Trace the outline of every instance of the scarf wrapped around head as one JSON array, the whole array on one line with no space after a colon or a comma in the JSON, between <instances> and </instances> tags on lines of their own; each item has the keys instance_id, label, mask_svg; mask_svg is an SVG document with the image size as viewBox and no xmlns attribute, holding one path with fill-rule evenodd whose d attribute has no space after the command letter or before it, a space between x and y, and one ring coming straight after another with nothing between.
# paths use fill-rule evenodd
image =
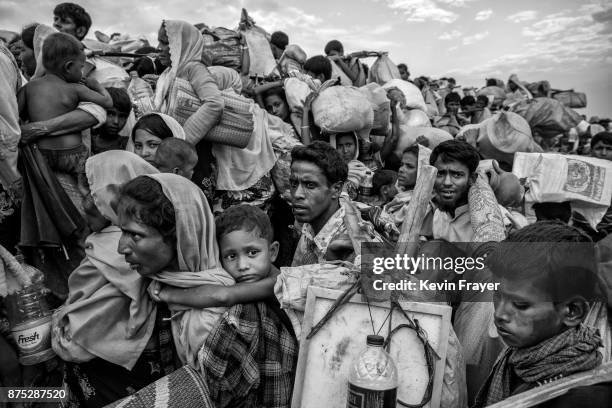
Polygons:
<instances>
[{"instance_id":1,"label":"scarf wrapped around head","mask_svg":"<svg viewBox=\"0 0 612 408\"><path fill-rule=\"evenodd\" d=\"M512 396L511 381L512 376L516 376L523 383L528 385L532 388L562 377L566 377L579 372L590 370L601 364L603 355L597 350L602 344L598 331L588 327L571 328L534 346L520 349L508 348L503 352L493 368L492 372L479 392L474 405L478 408L488 406Z\"/></svg>"},{"instance_id":2,"label":"scarf wrapped around head","mask_svg":"<svg viewBox=\"0 0 612 408\"><path fill-rule=\"evenodd\" d=\"M152 333L155 324L156 308L146 292L148 282L131 269L117 249L121 233L118 227L111 226L92 234L86 239L86 257L78 268L73 271L68 282L70 292L67 302L54 316L52 340L54 350L66 361L87 361L95 356L131 370L142 353ZM86 163L86 172L94 202L101 213L111 221L116 222L116 215L111 208L111 202L115 197L116 189L112 186L118 186L140 175L157 173L156 169L134 153L112 150L92 156Z\"/></svg>"},{"instance_id":3,"label":"scarf wrapped around head","mask_svg":"<svg viewBox=\"0 0 612 408\"><path fill-rule=\"evenodd\" d=\"M162 271L150 277L154 280L169 285L186 288L209 284L230 286L235 283L232 277L219 266L219 252L216 239L214 218L204 194L195 184L183 177L174 174L165 173L148 176L160 183L164 194L174 207L176 222L176 246L179 271ZM198 351L226 308L184 309L172 306L171 311L182 311L180 318L174 318L172 322L173 335L178 354L181 360L193 367L197 367L196 361Z\"/></svg>"},{"instance_id":4,"label":"scarf wrapped around head","mask_svg":"<svg viewBox=\"0 0 612 408\"><path fill-rule=\"evenodd\" d=\"M156 115L160 117L168 127L174 137L185 141L186 137L184 130L180 124L175 119L168 115L162 113L154 112L143 116L140 120L141 120L145 117L152 115ZM133 153L135 150L133 135L130 135L127 142L125 150ZM135 124L134 128L137 126Z\"/></svg>"},{"instance_id":5,"label":"scarf wrapped around head","mask_svg":"<svg viewBox=\"0 0 612 408\"><path fill-rule=\"evenodd\" d=\"M169 89L175 78L188 62L197 61L201 61L202 54L204 46L204 40L200 32L191 24L183 21L175 20L164 20L163 24L169 41L171 66L166 69L160 76L157 84L154 102L156 110L164 112L163 106L166 100Z\"/></svg>"}]
</instances>

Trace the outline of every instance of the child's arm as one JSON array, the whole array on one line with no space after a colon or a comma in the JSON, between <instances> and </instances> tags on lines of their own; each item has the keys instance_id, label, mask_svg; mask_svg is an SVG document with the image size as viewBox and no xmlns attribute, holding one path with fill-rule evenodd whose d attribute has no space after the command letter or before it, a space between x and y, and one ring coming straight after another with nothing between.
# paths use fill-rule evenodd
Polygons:
<instances>
[{"instance_id":1,"label":"child's arm","mask_svg":"<svg viewBox=\"0 0 612 408\"><path fill-rule=\"evenodd\" d=\"M109 109L113 107L113 102L111 97L107 90L95 80L92 78L86 78L86 86L81 84L76 84L76 88L79 100L79 102L91 102L105 108Z\"/></svg>"},{"instance_id":2,"label":"child's arm","mask_svg":"<svg viewBox=\"0 0 612 408\"><path fill-rule=\"evenodd\" d=\"M207 284L191 288L179 288L168 286L163 286L157 295L157 300L170 304L176 304L193 308L200 309L212 307L230 307L236 304L243 303L250 303L264 300L274 295L274 286L279 272L274 267L270 276L259 281L250 283L241 283L231 286L223 286Z\"/></svg>"}]
</instances>

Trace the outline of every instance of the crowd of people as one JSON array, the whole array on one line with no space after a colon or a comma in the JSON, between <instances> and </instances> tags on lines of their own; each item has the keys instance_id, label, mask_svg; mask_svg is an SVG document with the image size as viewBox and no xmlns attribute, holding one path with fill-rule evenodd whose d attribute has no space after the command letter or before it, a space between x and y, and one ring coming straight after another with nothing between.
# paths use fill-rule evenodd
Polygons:
<instances>
[{"instance_id":1,"label":"crowd of people","mask_svg":"<svg viewBox=\"0 0 612 408\"><path fill-rule=\"evenodd\" d=\"M583 117L557 100L543 82L529 85L512 74L507 82L488 78L483 89L463 88L452 78L412 77L406 64L369 67L361 60L373 56L389 61L385 52L346 54L341 41L328 41L322 54L308 57L283 31L267 37L277 68L272 78L252 78L246 69L207 64L203 56L206 43L202 28L184 21L160 20L157 47L143 46L129 63L94 53L85 39L93 23L90 16L79 4L63 3L54 8L53 25L32 24L0 49L0 244L43 272L52 314L53 365L21 366L3 305L0 309L0 386L66 386L70 393L65 406L101 407L113 403L124 406L290 407L298 356L301 314L282 303L283 275L301 276L313 286L326 286L330 270L318 281L317 268L357 265L363 239L393 246L415 221L413 206L423 166L433 166L437 171L424 218L417 220L422 244L446 242L449 256L472 255L477 241L499 241L501 245L487 245L492 276L505 284L492 302L468 302L459 294L446 302L454 309L450 338L457 346L446 356L454 374L445 373L442 407L484 407L567 376L595 369L612 359L612 340L606 296L612 291L605 266L612 228L612 207L593 225L568 201L528 203L529 184L512 173L515 154L553 152L612 161L612 135L609 119ZM324 128L317 102L326 91L346 87L382 91L383 101L373 105L376 126L330 131ZM611 406L612 380L576 388L539 406ZM569 245L590 242L600 257L585 260L585 273L561 266L576 264ZM563 117L550 126L529 114L533 106L553 107ZM305 98L296 97L289 80L309 90ZM251 53L248 36L240 34L240 52ZM476 225L482 213L490 224L491 234ZM143 83L152 91L143 112ZM164 403L159 402L160 380L166 384ZM481 194L481 207L472 205L472 196ZM189 95L187 104L176 101L181 92Z\"/></svg>"}]
</instances>

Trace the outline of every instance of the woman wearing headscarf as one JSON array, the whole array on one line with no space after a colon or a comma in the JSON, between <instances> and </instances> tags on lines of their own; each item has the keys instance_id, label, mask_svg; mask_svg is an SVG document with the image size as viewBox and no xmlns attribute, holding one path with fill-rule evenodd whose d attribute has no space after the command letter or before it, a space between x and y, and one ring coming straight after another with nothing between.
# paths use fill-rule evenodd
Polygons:
<instances>
[{"instance_id":1,"label":"woman wearing headscarf","mask_svg":"<svg viewBox=\"0 0 612 408\"><path fill-rule=\"evenodd\" d=\"M160 406L180 406L178 400L194 401L189 406L213 406L221 408L243 406L289 407L297 354L297 343L288 321L279 316L280 311L268 306L266 300L255 303L234 305L226 314L223 308L190 309L172 305L173 316L172 321L174 339L179 355L187 365L114 406L121 407ZM118 249L133 270L150 279L185 288L183 294L200 284L233 285L232 277L221 268L213 218L204 195L195 185L184 178L173 174L154 174L137 178L122 186L117 206L120 226L123 232ZM185 388L184 381L192 385Z\"/></svg>"},{"instance_id":2,"label":"woman wearing headscarf","mask_svg":"<svg viewBox=\"0 0 612 408\"><path fill-rule=\"evenodd\" d=\"M153 302L146 293L148 281L132 270L117 250L121 235L113 205L120 185L140 175L157 173L156 169L135 154L123 151L109 151L91 157L86 163L86 173L90 191L84 202L88 223L92 231L86 240L86 256L80 266L72 272L68 281L69 295L65 304L53 315L52 342L54 351L66 362L65 380L70 391L71 400L80 406L99 407L121 398L169 373L174 370L173 351L169 325L161 320L168 312Z\"/></svg>"},{"instance_id":3,"label":"woman wearing headscarf","mask_svg":"<svg viewBox=\"0 0 612 408\"><path fill-rule=\"evenodd\" d=\"M174 119L166 114L158 113L150 113L141 117L134 126L127 144L126 150L135 153L149 163L155 165L154 160L157 148L162 141L169 137L174 137L185 141L185 132L179 123Z\"/></svg>"},{"instance_id":4,"label":"woman wearing headscarf","mask_svg":"<svg viewBox=\"0 0 612 408\"><path fill-rule=\"evenodd\" d=\"M227 286L234 285L235 281L220 265L218 248L216 240L214 219L205 196L195 185L185 178L177 175L164 173L136 178L123 186L118 204L119 224L123 232L118 249L133 270L142 276L167 285L184 288L198 287L205 284ZM179 305L170 305L173 313L172 331L179 358L192 367L196 367L197 353L207 336L226 309L221 307L200 309L193 309Z\"/></svg>"},{"instance_id":5,"label":"woman wearing headscarf","mask_svg":"<svg viewBox=\"0 0 612 408\"><path fill-rule=\"evenodd\" d=\"M156 86L154 101L155 109L159 112L167 114L178 120L185 130L186 141L196 146L198 152L199 160L194 172L193 181L212 199L215 179L211 143L201 139L218 123L224 108L224 102L214 77L201 61L204 41L200 32L192 25L184 21L166 20L162 24L158 32L159 47L161 51L158 57L160 62L167 68L160 76ZM181 104L175 103L179 88L188 93L195 94L201 104L195 112L188 110L181 110Z\"/></svg>"}]
</instances>

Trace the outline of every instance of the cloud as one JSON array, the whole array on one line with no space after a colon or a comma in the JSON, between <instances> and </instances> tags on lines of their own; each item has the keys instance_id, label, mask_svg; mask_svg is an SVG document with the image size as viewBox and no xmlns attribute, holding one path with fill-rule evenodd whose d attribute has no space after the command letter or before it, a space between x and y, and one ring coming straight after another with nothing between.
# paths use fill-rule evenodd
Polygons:
<instances>
[{"instance_id":1,"label":"cloud","mask_svg":"<svg viewBox=\"0 0 612 408\"><path fill-rule=\"evenodd\" d=\"M537 11L531 10L526 10L524 11L518 12L507 17L507 21L508 20L514 23L518 23L528 21L534 20L537 16Z\"/></svg>"},{"instance_id":2,"label":"cloud","mask_svg":"<svg viewBox=\"0 0 612 408\"><path fill-rule=\"evenodd\" d=\"M480 21L484 21L489 19L493 14L493 10L489 9L485 10L483 10L478 12L475 17L475 20Z\"/></svg>"},{"instance_id":3,"label":"cloud","mask_svg":"<svg viewBox=\"0 0 612 408\"><path fill-rule=\"evenodd\" d=\"M459 7L464 7L469 3L476 1L477 0L438 0L439 3L446 4L450 6Z\"/></svg>"},{"instance_id":4,"label":"cloud","mask_svg":"<svg viewBox=\"0 0 612 408\"><path fill-rule=\"evenodd\" d=\"M460 36L463 34L459 31L457 30L453 30L449 32L445 32L438 37L441 40L446 40L444 41L451 40L461 37Z\"/></svg>"},{"instance_id":5,"label":"cloud","mask_svg":"<svg viewBox=\"0 0 612 408\"><path fill-rule=\"evenodd\" d=\"M484 31L484 32L473 34L475 35L468 36L463 38L463 44L466 45L470 45L474 43L482 40L488 36L489 35L489 31Z\"/></svg>"},{"instance_id":6,"label":"cloud","mask_svg":"<svg viewBox=\"0 0 612 408\"><path fill-rule=\"evenodd\" d=\"M609 65L612 57L612 48L609 43L612 39L612 32L602 36L602 31L606 28L612 15L602 7L596 8L592 7L582 7L577 10L565 10L542 17L522 29L522 34L525 38L520 52L507 53L496 58L489 59L476 67L455 70L451 73L458 75L464 74L475 75L501 75L498 73L523 72L537 75L551 73L572 75L578 72L589 72L594 68ZM470 38L466 37L464 42Z\"/></svg>"},{"instance_id":7,"label":"cloud","mask_svg":"<svg viewBox=\"0 0 612 408\"><path fill-rule=\"evenodd\" d=\"M434 21L444 23L451 23L457 20L458 14L440 7L435 1L431 0L384 0L390 9L396 10L401 12L406 16L406 20L410 22L419 22ZM441 3L450 3L450 1L445 0ZM460 1L461 5L466 1Z\"/></svg>"},{"instance_id":8,"label":"cloud","mask_svg":"<svg viewBox=\"0 0 612 408\"><path fill-rule=\"evenodd\" d=\"M393 29L393 26L389 24L385 24L374 27L373 29L368 30L369 34L374 35L381 35L390 33Z\"/></svg>"}]
</instances>

